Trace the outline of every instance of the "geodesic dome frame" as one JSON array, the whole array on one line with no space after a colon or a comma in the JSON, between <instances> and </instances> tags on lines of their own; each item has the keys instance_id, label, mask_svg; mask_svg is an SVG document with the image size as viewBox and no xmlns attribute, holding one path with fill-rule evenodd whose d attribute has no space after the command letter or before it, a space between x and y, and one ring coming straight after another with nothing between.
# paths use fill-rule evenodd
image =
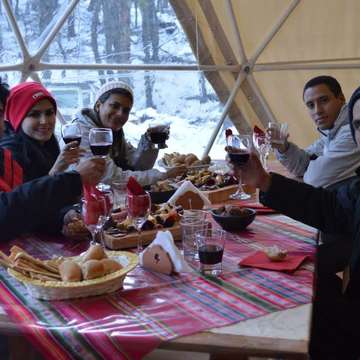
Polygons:
<instances>
[{"instance_id":1,"label":"geodesic dome frame","mask_svg":"<svg viewBox=\"0 0 360 360\"><path fill-rule=\"evenodd\" d=\"M229 116L239 131L250 131L254 124L265 127L269 121L288 122L292 141L304 146L313 141L316 136L316 131L302 103L302 87L309 78L322 74L329 74L335 76L343 86L344 92L347 98L358 85L357 74L360 65L357 42L357 14L360 9L360 3L355 0L340 1L336 0L183 0L169 0L187 35L198 62L194 65L95 63L80 64L47 62L43 59L45 53L80 0L73 0L68 3L62 14L54 23L34 53L30 53L19 27L9 0L1 0L21 51L22 59L20 63L8 65L0 65L0 71L22 71L21 82L29 78L40 82L39 71L61 69L96 70L173 71L203 71L224 104L224 108L204 153L208 153L227 115Z\"/></svg>"}]
</instances>

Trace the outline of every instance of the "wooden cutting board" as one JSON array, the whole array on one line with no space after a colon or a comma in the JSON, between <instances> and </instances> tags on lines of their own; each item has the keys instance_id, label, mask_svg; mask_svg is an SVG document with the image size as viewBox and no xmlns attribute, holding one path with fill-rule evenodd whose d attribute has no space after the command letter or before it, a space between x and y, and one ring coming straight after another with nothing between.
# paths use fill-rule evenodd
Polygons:
<instances>
[{"instance_id":1,"label":"wooden cutting board","mask_svg":"<svg viewBox=\"0 0 360 360\"><path fill-rule=\"evenodd\" d=\"M106 247L113 250L117 250L135 247L137 247L139 233L132 233L128 235L121 237L117 237L113 235L107 234L105 231L104 236L104 240ZM179 224L178 224L168 228L144 231L141 233L141 237L142 245L147 245L151 243L155 238L158 231L165 231L167 230L171 232L175 241L181 240L181 229Z\"/></svg>"}]
</instances>

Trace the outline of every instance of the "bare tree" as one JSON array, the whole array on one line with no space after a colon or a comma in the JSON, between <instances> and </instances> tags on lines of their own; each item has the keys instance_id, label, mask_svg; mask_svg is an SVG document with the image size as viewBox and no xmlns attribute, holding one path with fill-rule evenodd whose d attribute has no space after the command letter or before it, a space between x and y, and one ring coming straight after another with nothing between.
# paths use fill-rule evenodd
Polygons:
<instances>
[{"instance_id":1,"label":"bare tree","mask_svg":"<svg viewBox=\"0 0 360 360\"><path fill-rule=\"evenodd\" d=\"M67 23L67 37L69 40L74 37L76 36L75 27L75 18L74 13L71 13L68 18Z\"/></svg>"},{"instance_id":2,"label":"bare tree","mask_svg":"<svg viewBox=\"0 0 360 360\"><path fill-rule=\"evenodd\" d=\"M101 7L101 0L91 0L90 4L89 5L88 10L92 12L91 31L91 47L94 54L94 56L96 63L101 63L100 55L99 53L98 36L99 18L99 14ZM104 72L103 70L99 70L98 73L100 78L100 82L103 84L105 82L103 78Z\"/></svg>"}]
</instances>

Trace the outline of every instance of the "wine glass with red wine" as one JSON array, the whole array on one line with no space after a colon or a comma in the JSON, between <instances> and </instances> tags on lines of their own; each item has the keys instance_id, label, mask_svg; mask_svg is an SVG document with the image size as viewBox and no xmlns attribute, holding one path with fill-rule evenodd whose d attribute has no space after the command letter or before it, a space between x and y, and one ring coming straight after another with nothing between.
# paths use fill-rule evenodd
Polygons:
<instances>
[{"instance_id":1,"label":"wine glass with red wine","mask_svg":"<svg viewBox=\"0 0 360 360\"><path fill-rule=\"evenodd\" d=\"M158 148L159 149L163 149L167 147L165 142L169 137L170 128L169 125L153 125L155 126L151 126L148 130L150 139L153 144L157 144Z\"/></svg>"},{"instance_id":2,"label":"wine glass with red wine","mask_svg":"<svg viewBox=\"0 0 360 360\"><path fill-rule=\"evenodd\" d=\"M76 141L78 145L79 146L81 142L82 133L81 132L81 128L79 124L75 122L71 122L69 123L63 124L61 130L63 140L65 144Z\"/></svg>"},{"instance_id":3,"label":"wine glass with red wine","mask_svg":"<svg viewBox=\"0 0 360 360\"><path fill-rule=\"evenodd\" d=\"M102 158L106 158L109 152L113 142L113 134L111 129L105 128L91 128L89 134L89 140L90 148L94 156L100 157ZM100 183L96 186L99 191L104 191L106 184Z\"/></svg>"},{"instance_id":4,"label":"wine glass with red wine","mask_svg":"<svg viewBox=\"0 0 360 360\"><path fill-rule=\"evenodd\" d=\"M113 141L113 134L111 129L105 128L91 128L89 134L89 140L90 148L94 156L97 156L105 158L108 154L112 145Z\"/></svg>"},{"instance_id":5,"label":"wine glass with red wine","mask_svg":"<svg viewBox=\"0 0 360 360\"><path fill-rule=\"evenodd\" d=\"M237 165L242 165L246 163L249 159L251 148L251 137L248 135L231 135L227 137L227 145L231 147L233 151L228 153L229 158L231 162ZM245 200L251 197L249 194L245 193L243 189L242 184L241 173L238 179L239 182L237 192L229 196L232 199L236 199Z\"/></svg>"}]
</instances>

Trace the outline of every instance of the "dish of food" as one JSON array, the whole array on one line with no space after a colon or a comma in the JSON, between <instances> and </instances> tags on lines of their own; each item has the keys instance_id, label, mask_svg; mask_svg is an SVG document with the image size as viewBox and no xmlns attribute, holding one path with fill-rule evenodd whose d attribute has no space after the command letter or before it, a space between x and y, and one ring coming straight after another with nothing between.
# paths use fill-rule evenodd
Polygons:
<instances>
[{"instance_id":1,"label":"dish of food","mask_svg":"<svg viewBox=\"0 0 360 360\"><path fill-rule=\"evenodd\" d=\"M230 205L226 205L221 207L217 209L212 210L211 213L214 219L224 230L229 231L237 231L244 230L248 225L252 223L256 215L256 211L252 209L239 207Z\"/></svg>"},{"instance_id":2,"label":"dish of food","mask_svg":"<svg viewBox=\"0 0 360 360\"><path fill-rule=\"evenodd\" d=\"M30 295L36 298L48 300L59 300L99 295L112 292L121 288L125 275L137 265L138 261L137 255L132 253L117 251L99 251L100 245L96 245L83 254L75 257L55 257L54 259L46 260L37 259L28 254L22 249L18 247L12 247L10 257L1 252L1 264L7 267L10 275L25 285ZM102 258L98 258L101 254Z\"/></svg>"},{"instance_id":3,"label":"dish of food","mask_svg":"<svg viewBox=\"0 0 360 360\"><path fill-rule=\"evenodd\" d=\"M202 169L207 168L211 165L211 158L208 156L201 160L193 153L185 154L181 154L177 152L169 153L164 154L163 158L159 160L158 165L166 169L172 168L178 166L185 166L189 169Z\"/></svg>"}]
</instances>

